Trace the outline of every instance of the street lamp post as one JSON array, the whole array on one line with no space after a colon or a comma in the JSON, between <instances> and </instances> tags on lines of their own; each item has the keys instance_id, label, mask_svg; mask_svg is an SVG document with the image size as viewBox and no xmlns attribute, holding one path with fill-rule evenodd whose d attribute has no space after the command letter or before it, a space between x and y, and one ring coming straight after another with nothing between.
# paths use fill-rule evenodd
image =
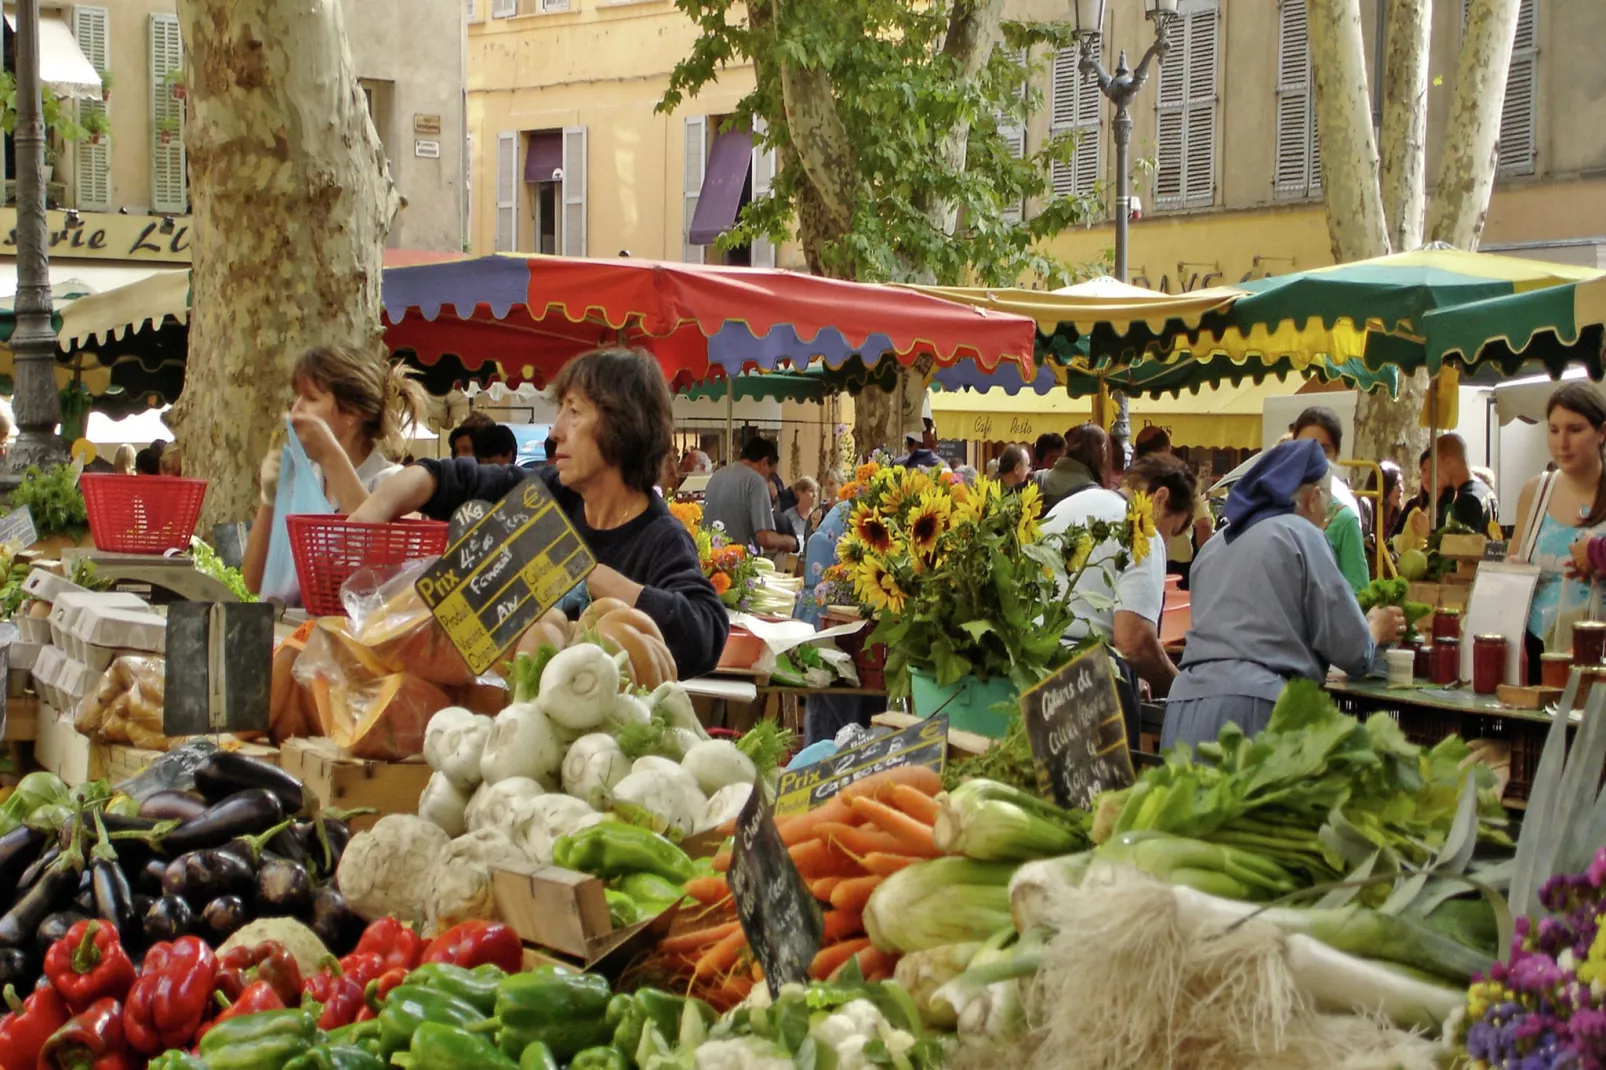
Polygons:
<instances>
[{"instance_id":1,"label":"street lamp post","mask_svg":"<svg viewBox=\"0 0 1606 1070\"><path fill-rule=\"evenodd\" d=\"M1104 71L1099 57L1106 0L1074 0L1077 36L1080 42L1079 72L1096 80L1102 94L1116 106L1112 125L1116 152L1117 193L1115 226L1114 275L1123 283L1128 282L1128 235L1131 210L1131 178L1129 168L1129 150L1133 123L1127 107L1147 82L1151 62L1163 62L1171 47L1170 32L1172 22L1177 18L1177 0L1145 0L1147 18L1155 23L1155 40L1146 51L1135 69L1129 68L1125 51L1121 50L1114 74ZM1116 392L1117 413L1111 436L1119 442L1124 466L1125 447L1131 433L1128 401L1124 392Z\"/></svg>"},{"instance_id":2,"label":"street lamp post","mask_svg":"<svg viewBox=\"0 0 1606 1070\"><path fill-rule=\"evenodd\" d=\"M40 0L18 0L16 11L16 118L14 132L17 213L16 244L17 284L14 331L10 340L15 368L13 407L19 433L0 473L0 485L13 487L29 465L48 465L66 461L66 452L55 431L60 412L54 372L56 339L51 322L52 314L47 245L46 194L44 174L45 127L42 112L38 41Z\"/></svg>"}]
</instances>

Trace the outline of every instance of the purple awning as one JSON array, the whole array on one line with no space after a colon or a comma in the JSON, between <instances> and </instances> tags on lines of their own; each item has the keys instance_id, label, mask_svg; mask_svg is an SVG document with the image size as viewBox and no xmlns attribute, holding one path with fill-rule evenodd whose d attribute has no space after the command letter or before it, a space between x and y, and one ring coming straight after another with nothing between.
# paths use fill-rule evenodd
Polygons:
<instances>
[{"instance_id":1,"label":"purple awning","mask_svg":"<svg viewBox=\"0 0 1606 1070\"><path fill-rule=\"evenodd\" d=\"M563 152L561 131L547 131L531 134L525 170L525 182L530 183L557 181L556 172L562 169Z\"/></svg>"},{"instance_id":2,"label":"purple awning","mask_svg":"<svg viewBox=\"0 0 1606 1070\"><path fill-rule=\"evenodd\" d=\"M694 245L712 245L722 233L734 225L740 206L742 192L747 179L752 154L752 135L747 131L736 130L718 133L713 145L687 240Z\"/></svg>"}]
</instances>

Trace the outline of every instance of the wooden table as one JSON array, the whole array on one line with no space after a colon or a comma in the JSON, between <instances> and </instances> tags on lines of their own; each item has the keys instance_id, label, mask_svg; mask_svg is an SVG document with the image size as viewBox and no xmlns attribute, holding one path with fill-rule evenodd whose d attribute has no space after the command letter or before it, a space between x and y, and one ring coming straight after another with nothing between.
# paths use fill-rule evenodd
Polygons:
<instances>
[{"instance_id":1,"label":"wooden table","mask_svg":"<svg viewBox=\"0 0 1606 1070\"><path fill-rule=\"evenodd\" d=\"M1468 690L1419 685L1408 688L1390 688L1380 680L1329 681L1325 686L1344 713L1363 718L1380 711L1394 718L1411 741L1429 747L1454 734L1468 740L1483 739L1505 744L1510 750L1510 781L1505 796L1507 802L1527 800L1539 759L1553 720L1545 711L1513 708L1492 697Z\"/></svg>"},{"instance_id":2,"label":"wooden table","mask_svg":"<svg viewBox=\"0 0 1606 1070\"><path fill-rule=\"evenodd\" d=\"M795 687L761 684L751 677L713 676L685 682L689 695L708 703L707 724L744 732L760 719L772 719L802 735L803 723L799 699L830 695L870 697L886 697L886 690L838 686L823 688Z\"/></svg>"}]
</instances>

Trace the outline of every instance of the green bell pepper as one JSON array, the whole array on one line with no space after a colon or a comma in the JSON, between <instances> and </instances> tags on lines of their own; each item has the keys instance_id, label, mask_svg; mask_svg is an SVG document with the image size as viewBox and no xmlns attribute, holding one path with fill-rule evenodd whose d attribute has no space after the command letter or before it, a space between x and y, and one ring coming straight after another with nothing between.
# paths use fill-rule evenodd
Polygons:
<instances>
[{"instance_id":1,"label":"green bell pepper","mask_svg":"<svg viewBox=\"0 0 1606 1070\"><path fill-rule=\"evenodd\" d=\"M558 1070L558 1064L551 1051L544 1043L537 1041L527 1045L519 1058L519 1070Z\"/></svg>"},{"instance_id":2,"label":"green bell pepper","mask_svg":"<svg viewBox=\"0 0 1606 1070\"><path fill-rule=\"evenodd\" d=\"M559 866L605 878L621 877L633 873L651 873L682 884L694 874L693 864L685 852L667 839L648 830L615 822L603 822L557 840L553 849L554 863Z\"/></svg>"},{"instance_id":3,"label":"green bell pepper","mask_svg":"<svg viewBox=\"0 0 1606 1070\"><path fill-rule=\"evenodd\" d=\"M198 1053L208 1070L281 1070L286 1063L310 1050L320 1037L315 1018L309 1013L299 1010L282 1010L243 1016L225 1021L214 1028L201 1040Z\"/></svg>"},{"instance_id":4,"label":"green bell pepper","mask_svg":"<svg viewBox=\"0 0 1606 1070\"><path fill-rule=\"evenodd\" d=\"M570 1061L568 1070L629 1070L629 1066L623 1054L611 1046L598 1046L581 1051Z\"/></svg>"},{"instance_id":5,"label":"green bell pepper","mask_svg":"<svg viewBox=\"0 0 1606 1070\"><path fill-rule=\"evenodd\" d=\"M496 965L485 965L470 970L447 963L426 963L409 974L404 983L408 985L419 985L454 997L472 1006L488 1017L494 1010L499 985L508 976Z\"/></svg>"},{"instance_id":6,"label":"green bell pepper","mask_svg":"<svg viewBox=\"0 0 1606 1070\"><path fill-rule=\"evenodd\" d=\"M547 965L532 972L511 976L500 986L495 1011L502 1028L498 1041L502 1052L517 1057L532 1042L544 1042L558 1061L565 1062L584 1049L607 1043L613 1031L605 1019L611 994L607 980L595 975L570 973Z\"/></svg>"},{"instance_id":7,"label":"green bell pepper","mask_svg":"<svg viewBox=\"0 0 1606 1070\"><path fill-rule=\"evenodd\" d=\"M478 1032L497 1029L497 1023L489 1020L474 1007L448 994L417 985L404 984L390 991L378 1016L380 1025L379 1054L385 1059L408 1048L417 1029L426 1022L459 1027Z\"/></svg>"},{"instance_id":8,"label":"green bell pepper","mask_svg":"<svg viewBox=\"0 0 1606 1070\"><path fill-rule=\"evenodd\" d=\"M648 1025L654 1027L668 1049L674 1049L679 1043L682 1017L688 1005L694 1006L707 1025L716 1018L712 1010L706 1003L648 988L639 990L632 995L618 995L609 1003L608 1020L613 1027L612 1047L623 1054L630 1065L634 1065L637 1053Z\"/></svg>"},{"instance_id":9,"label":"green bell pepper","mask_svg":"<svg viewBox=\"0 0 1606 1070\"><path fill-rule=\"evenodd\" d=\"M328 1031L327 1036L328 1042L333 1045L353 1047L364 1047L370 1042L377 1043L380 1035L380 1025L377 1018L370 1018L364 1021L354 1023Z\"/></svg>"},{"instance_id":10,"label":"green bell pepper","mask_svg":"<svg viewBox=\"0 0 1606 1070\"><path fill-rule=\"evenodd\" d=\"M154 1058L148 1063L148 1070L207 1070L206 1065L199 1059L187 1052L179 1050L171 1050Z\"/></svg>"},{"instance_id":11,"label":"green bell pepper","mask_svg":"<svg viewBox=\"0 0 1606 1070\"><path fill-rule=\"evenodd\" d=\"M615 930L635 925L644 919L644 913L640 905L626 893L608 888L604 893L611 924Z\"/></svg>"},{"instance_id":12,"label":"green bell pepper","mask_svg":"<svg viewBox=\"0 0 1606 1070\"><path fill-rule=\"evenodd\" d=\"M326 1044L313 1048L285 1065L284 1070L385 1070L386 1064L376 1055L360 1047L336 1044Z\"/></svg>"},{"instance_id":13,"label":"green bell pepper","mask_svg":"<svg viewBox=\"0 0 1606 1070\"><path fill-rule=\"evenodd\" d=\"M612 882L615 889L629 896L644 909L650 909L647 904L660 904L659 909L652 913L660 913L684 897L684 884L668 880L656 873L642 872L629 874Z\"/></svg>"},{"instance_id":14,"label":"green bell pepper","mask_svg":"<svg viewBox=\"0 0 1606 1070\"><path fill-rule=\"evenodd\" d=\"M437 1022L425 1022L414 1032L408 1052L395 1054L390 1061L404 1070L481 1070L485 1068L502 1068L506 1070L516 1070L517 1064L485 1039L461 1028Z\"/></svg>"}]
</instances>

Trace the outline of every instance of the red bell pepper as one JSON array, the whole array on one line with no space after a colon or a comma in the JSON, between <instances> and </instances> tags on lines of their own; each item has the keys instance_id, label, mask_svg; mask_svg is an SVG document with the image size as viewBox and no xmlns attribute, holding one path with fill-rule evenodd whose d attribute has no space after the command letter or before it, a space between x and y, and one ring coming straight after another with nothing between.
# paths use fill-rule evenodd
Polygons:
<instances>
[{"instance_id":1,"label":"red bell pepper","mask_svg":"<svg viewBox=\"0 0 1606 1070\"><path fill-rule=\"evenodd\" d=\"M87 920L74 924L64 937L49 948L44 961L44 973L72 1011L81 1011L105 998L121 1000L126 997L137 975L131 960L120 944L115 928L98 920Z\"/></svg>"},{"instance_id":2,"label":"red bell pepper","mask_svg":"<svg viewBox=\"0 0 1606 1070\"><path fill-rule=\"evenodd\" d=\"M123 1007L116 999L107 997L99 1000L70 1020L48 1039L41 1050L37 1065L39 1070L111 1070L132 1065L125 1046L122 1021Z\"/></svg>"},{"instance_id":3,"label":"red bell pepper","mask_svg":"<svg viewBox=\"0 0 1606 1070\"><path fill-rule=\"evenodd\" d=\"M504 923L474 920L461 923L437 937L426 950L422 961L448 963L470 969L485 965L494 965L511 974L519 972L523 963L523 948L519 936Z\"/></svg>"},{"instance_id":4,"label":"red bell pepper","mask_svg":"<svg viewBox=\"0 0 1606 1070\"><path fill-rule=\"evenodd\" d=\"M378 954L354 952L339 960L338 964L343 975L351 978L364 985L376 979L387 970L382 958Z\"/></svg>"},{"instance_id":5,"label":"red bell pepper","mask_svg":"<svg viewBox=\"0 0 1606 1070\"><path fill-rule=\"evenodd\" d=\"M332 963L304 983L303 992L306 999L321 1006L318 1027L326 1031L354 1023L357 1012L365 1006L365 986L352 977L342 972L338 964Z\"/></svg>"},{"instance_id":6,"label":"red bell pepper","mask_svg":"<svg viewBox=\"0 0 1606 1070\"><path fill-rule=\"evenodd\" d=\"M302 993L303 981L298 964L285 947L277 941L266 941L253 947L235 947L220 957L217 987L231 1002L237 1000L242 992L253 983L260 980L270 982L285 1007L298 1005Z\"/></svg>"},{"instance_id":7,"label":"red bell pepper","mask_svg":"<svg viewBox=\"0 0 1606 1070\"><path fill-rule=\"evenodd\" d=\"M123 1027L129 1047L142 1054L153 1055L171 1048L188 1048L192 1043L211 1006L217 967L215 955L204 942L192 935L173 942L156 944L146 954L142 972L130 992L124 1012Z\"/></svg>"},{"instance_id":8,"label":"red bell pepper","mask_svg":"<svg viewBox=\"0 0 1606 1070\"><path fill-rule=\"evenodd\" d=\"M279 996L271 982L261 980L252 983L243 990L238 1000L229 1003L215 1019L198 1030L196 1040L202 1038L214 1027L235 1018L269 1011L286 1009L286 1004Z\"/></svg>"},{"instance_id":9,"label":"red bell pepper","mask_svg":"<svg viewBox=\"0 0 1606 1070\"><path fill-rule=\"evenodd\" d=\"M371 1006L384 1001L391 991L405 982L411 971L400 969L394 969L386 972L365 987L365 1001Z\"/></svg>"},{"instance_id":10,"label":"red bell pepper","mask_svg":"<svg viewBox=\"0 0 1606 1070\"><path fill-rule=\"evenodd\" d=\"M30 1070L37 1065L40 1053L47 1041L68 1022L70 1016L65 1002L52 985L42 985L24 1002L20 1001L13 986L6 985L3 998L12 1011L0 1020L0 1068Z\"/></svg>"},{"instance_id":11,"label":"red bell pepper","mask_svg":"<svg viewBox=\"0 0 1606 1070\"><path fill-rule=\"evenodd\" d=\"M384 917L368 925L353 954L373 954L379 956L385 970L401 968L409 971L419 965L425 942L418 934L393 917Z\"/></svg>"}]
</instances>

